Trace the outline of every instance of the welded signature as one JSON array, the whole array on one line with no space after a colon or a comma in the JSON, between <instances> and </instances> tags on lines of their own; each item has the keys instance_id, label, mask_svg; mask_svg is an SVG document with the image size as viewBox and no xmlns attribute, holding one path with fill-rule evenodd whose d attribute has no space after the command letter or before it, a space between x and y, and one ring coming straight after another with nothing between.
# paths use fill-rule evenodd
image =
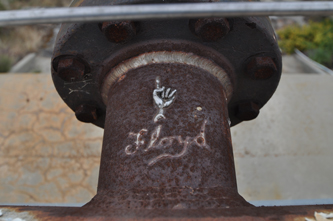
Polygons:
<instances>
[{"instance_id":1,"label":"welded signature","mask_svg":"<svg viewBox=\"0 0 333 221\"><path fill-rule=\"evenodd\" d=\"M136 138L133 144L127 145L125 148L125 154L130 155L136 154L140 150L144 152L148 152L155 149L166 149L172 146L173 142L175 141L182 145L183 147L182 151L176 154L163 153L153 158L148 162L148 166L152 166L159 161L164 159L168 159L179 158L185 155L191 145L195 145L206 150L210 150L210 148L206 141L205 129L207 121L205 119L202 125L200 131L197 136L193 137L189 137L187 136L184 140L180 135L164 137L160 138L160 134L162 129L162 125L158 125L152 132L149 142L145 141L144 137L146 137L148 133L148 129L142 129L137 133L130 132L128 137L132 137Z\"/></svg>"}]
</instances>

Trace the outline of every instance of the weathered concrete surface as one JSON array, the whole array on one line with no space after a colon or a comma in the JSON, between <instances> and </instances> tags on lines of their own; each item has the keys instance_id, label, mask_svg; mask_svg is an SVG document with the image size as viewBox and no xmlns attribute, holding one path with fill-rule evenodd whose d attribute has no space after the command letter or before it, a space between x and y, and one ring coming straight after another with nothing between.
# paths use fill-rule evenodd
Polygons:
<instances>
[{"instance_id":1,"label":"weathered concrete surface","mask_svg":"<svg viewBox=\"0 0 333 221\"><path fill-rule=\"evenodd\" d=\"M103 130L92 125L80 123L76 119L73 113L63 102L55 91L50 75L29 74L0 75L0 145L0 203L67 202L83 202L88 200L94 195L96 190Z\"/></svg>"},{"instance_id":2,"label":"weathered concrete surface","mask_svg":"<svg viewBox=\"0 0 333 221\"><path fill-rule=\"evenodd\" d=\"M333 91L333 80L332 76L312 75L282 75L282 79L275 95L261 111L259 117L255 120L243 123L231 129L235 158L238 185L240 194L249 200L297 199L308 199L333 198L333 101L332 97Z\"/></svg>"},{"instance_id":3,"label":"weathered concrete surface","mask_svg":"<svg viewBox=\"0 0 333 221\"><path fill-rule=\"evenodd\" d=\"M63 102L55 91L50 75L30 74L0 75L0 204L11 203L81 203L89 201L96 191L103 130L89 124L84 124L77 121L73 113ZM232 135L239 192L248 200L301 199L317 198L333 198L333 132L333 78L329 76L307 75L295 75L291 74L282 76L281 82L275 95L261 111L260 116L256 120L243 123L232 128Z\"/></svg>"},{"instance_id":4,"label":"weathered concrete surface","mask_svg":"<svg viewBox=\"0 0 333 221\"><path fill-rule=\"evenodd\" d=\"M305 74L314 74L313 70L304 65L297 57L294 53L293 55L283 55L282 57L282 61L283 65L282 70L283 74L297 74L301 73Z\"/></svg>"}]
</instances>

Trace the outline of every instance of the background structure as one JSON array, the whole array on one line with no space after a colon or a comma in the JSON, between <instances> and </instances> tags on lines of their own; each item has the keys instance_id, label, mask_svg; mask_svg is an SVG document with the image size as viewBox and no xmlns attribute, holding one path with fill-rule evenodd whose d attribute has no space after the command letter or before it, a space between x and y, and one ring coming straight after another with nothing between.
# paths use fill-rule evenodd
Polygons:
<instances>
[{"instance_id":1,"label":"background structure","mask_svg":"<svg viewBox=\"0 0 333 221\"><path fill-rule=\"evenodd\" d=\"M16 203L20 204L31 203L86 203L96 193L103 130L95 126L77 121L73 113L61 100L54 87L49 74L8 74L0 76L0 196L0 204ZM239 192L248 200L323 199L333 197L333 160L333 132L333 101L332 96L333 78L329 76L310 74L283 74L280 84L274 96L262 110L257 119L249 122L244 122L232 128L232 135Z\"/></svg>"}]
</instances>

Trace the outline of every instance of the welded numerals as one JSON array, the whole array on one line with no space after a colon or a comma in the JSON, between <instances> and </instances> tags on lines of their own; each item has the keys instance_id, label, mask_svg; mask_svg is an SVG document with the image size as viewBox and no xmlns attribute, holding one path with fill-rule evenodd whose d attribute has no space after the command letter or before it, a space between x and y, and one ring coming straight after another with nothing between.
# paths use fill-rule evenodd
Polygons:
<instances>
[{"instance_id":1,"label":"welded numerals","mask_svg":"<svg viewBox=\"0 0 333 221\"><path fill-rule=\"evenodd\" d=\"M166 89L163 85L163 87L160 87L160 79L158 76L156 79L156 88L153 92L153 98L158 108L159 109L157 114L154 118L154 122L156 123L161 119L166 119L166 117L164 115L164 108L166 108L168 107L174 102L177 90L171 90L171 88Z\"/></svg>"}]
</instances>

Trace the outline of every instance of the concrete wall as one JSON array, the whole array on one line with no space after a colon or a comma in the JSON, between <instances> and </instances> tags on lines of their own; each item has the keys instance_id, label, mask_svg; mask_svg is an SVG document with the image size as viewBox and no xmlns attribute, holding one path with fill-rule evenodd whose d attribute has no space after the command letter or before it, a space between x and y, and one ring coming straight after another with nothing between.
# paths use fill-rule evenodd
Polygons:
<instances>
[{"instance_id":1,"label":"concrete wall","mask_svg":"<svg viewBox=\"0 0 333 221\"><path fill-rule=\"evenodd\" d=\"M78 122L73 113L63 102L55 91L50 75L40 74L13 74L9 75L0 75L0 184L0 204L11 203L85 203L94 195L96 190L103 130L92 125ZM329 76L307 75L284 75L277 91L256 120L240 124L232 129L233 142L239 191L248 200L303 199L333 198L333 101L332 97L333 89L333 78Z\"/></svg>"},{"instance_id":2,"label":"concrete wall","mask_svg":"<svg viewBox=\"0 0 333 221\"><path fill-rule=\"evenodd\" d=\"M94 195L96 190L103 130L94 126L78 122L73 113L60 98L53 85L50 75L38 74L10 74L0 76L0 144L0 203L31 203L42 202L47 203L64 202L74 203L87 201Z\"/></svg>"},{"instance_id":3,"label":"concrete wall","mask_svg":"<svg viewBox=\"0 0 333 221\"><path fill-rule=\"evenodd\" d=\"M333 198L333 97L333 76L305 75L283 75L279 86L274 96L262 110L257 120L246 122L232 128L232 135L236 165L238 186L240 192L246 199L253 200L294 199L314 199Z\"/></svg>"}]
</instances>

